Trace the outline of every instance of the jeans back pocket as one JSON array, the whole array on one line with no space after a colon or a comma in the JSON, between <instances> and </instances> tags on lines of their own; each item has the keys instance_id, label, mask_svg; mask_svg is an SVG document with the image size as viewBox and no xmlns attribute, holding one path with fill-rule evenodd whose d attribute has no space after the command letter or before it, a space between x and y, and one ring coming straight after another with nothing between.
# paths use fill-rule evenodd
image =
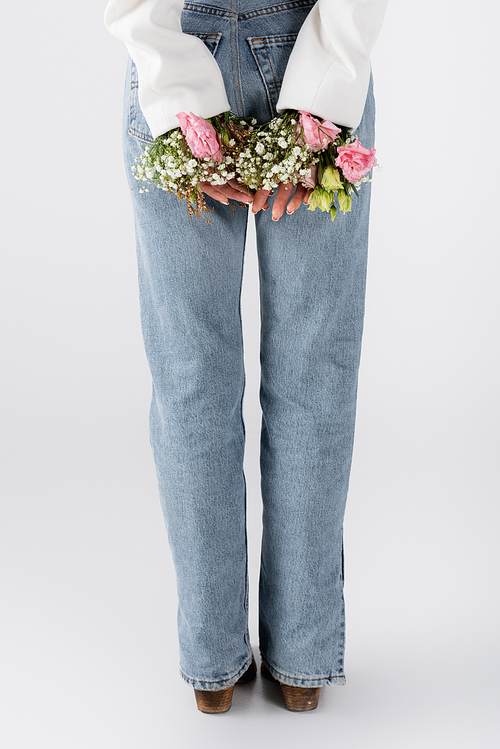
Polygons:
<instances>
[{"instance_id":1,"label":"jeans back pocket","mask_svg":"<svg viewBox=\"0 0 500 749\"><path fill-rule=\"evenodd\" d=\"M145 143L149 143L153 142L153 138L139 103L138 86L138 73L137 68L133 60L129 57L129 69L128 73L129 89L128 133L140 141Z\"/></svg>"},{"instance_id":2,"label":"jeans back pocket","mask_svg":"<svg viewBox=\"0 0 500 749\"><path fill-rule=\"evenodd\" d=\"M246 38L264 84L272 117L277 115L276 107L287 63L297 37L297 33L260 37L252 37Z\"/></svg>"},{"instance_id":3,"label":"jeans back pocket","mask_svg":"<svg viewBox=\"0 0 500 749\"><path fill-rule=\"evenodd\" d=\"M204 33L206 32L197 32L183 31L186 33L196 36L202 40L205 44L213 56L215 56L220 40L222 36L222 33L214 32Z\"/></svg>"},{"instance_id":4,"label":"jeans back pocket","mask_svg":"<svg viewBox=\"0 0 500 749\"><path fill-rule=\"evenodd\" d=\"M150 143L154 140L139 103L139 84L137 67L130 57L128 74L129 86L129 98L128 133L143 143ZM186 32L198 37L205 43L212 55L215 55L218 46L222 35L221 33L211 32L207 33L201 32Z\"/></svg>"}]
</instances>

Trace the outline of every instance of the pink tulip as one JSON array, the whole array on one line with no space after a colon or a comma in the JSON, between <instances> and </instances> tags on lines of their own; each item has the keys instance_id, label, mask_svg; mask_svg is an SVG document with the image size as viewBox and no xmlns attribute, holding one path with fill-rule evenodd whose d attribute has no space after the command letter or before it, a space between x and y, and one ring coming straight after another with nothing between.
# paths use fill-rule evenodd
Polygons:
<instances>
[{"instance_id":1,"label":"pink tulip","mask_svg":"<svg viewBox=\"0 0 500 749\"><path fill-rule=\"evenodd\" d=\"M338 148L338 156L335 160L335 164L341 169L344 175L349 182L354 183L358 181L369 172L371 168L377 164L375 156L376 148L369 149L363 146L359 141L355 142Z\"/></svg>"},{"instance_id":2,"label":"pink tulip","mask_svg":"<svg viewBox=\"0 0 500 749\"><path fill-rule=\"evenodd\" d=\"M181 130L194 157L199 158L209 158L215 162L220 162L222 158L221 146L216 132L212 125L206 120L190 112L189 115L184 112L180 112L176 116L179 121Z\"/></svg>"}]
</instances>

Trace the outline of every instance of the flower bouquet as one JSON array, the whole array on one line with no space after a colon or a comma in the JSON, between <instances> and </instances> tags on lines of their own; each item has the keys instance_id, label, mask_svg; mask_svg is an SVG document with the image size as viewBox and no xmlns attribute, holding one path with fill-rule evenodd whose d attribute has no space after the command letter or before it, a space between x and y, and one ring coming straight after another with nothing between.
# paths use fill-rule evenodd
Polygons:
<instances>
[{"instance_id":1,"label":"flower bouquet","mask_svg":"<svg viewBox=\"0 0 500 749\"><path fill-rule=\"evenodd\" d=\"M204 196L199 184L206 182L215 185L223 184L236 177L234 153L238 143L250 137L252 126L249 121L237 117L230 112L206 120L192 113L188 114L182 112L177 115L180 127L160 136L137 157L132 168L135 178L140 184L139 192L147 192L151 189L157 188L171 192L175 192L180 200L186 199L189 216L206 216L207 208Z\"/></svg>"},{"instance_id":2,"label":"flower bouquet","mask_svg":"<svg viewBox=\"0 0 500 749\"><path fill-rule=\"evenodd\" d=\"M239 118L230 112L206 120L195 115L182 112L177 115L180 127L158 138L139 155L132 169L136 180L140 183L140 192L148 192L150 187L175 192L180 200L186 199L188 214L207 218L207 207L201 184L221 185L233 179L253 191L260 190L272 191L281 183L302 184L311 190L308 205L310 210L328 211L333 221L339 208L343 213L351 210L353 192L357 196L359 187L370 180L369 172L377 163L374 149L365 148L347 128L338 127L328 120L320 120L305 112L288 111L258 128L255 120Z\"/></svg>"}]
</instances>

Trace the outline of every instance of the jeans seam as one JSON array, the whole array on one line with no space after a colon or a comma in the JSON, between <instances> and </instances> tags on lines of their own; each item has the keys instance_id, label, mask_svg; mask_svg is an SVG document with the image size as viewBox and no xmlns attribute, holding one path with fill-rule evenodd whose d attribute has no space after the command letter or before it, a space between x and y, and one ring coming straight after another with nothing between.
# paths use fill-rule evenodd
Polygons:
<instances>
[{"instance_id":1,"label":"jeans seam","mask_svg":"<svg viewBox=\"0 0 500 749\"><path fill-rule=\"evenodd\" d=\"M298 681L317 682L322 682L329 681L333 679L344 679L345 677L344 672L337 674L332 674L328 676L324 676L317 678L312 677L308 676L292 676L288 674L283 673L270 664L270 662L261 654L262 659L268 668L273 672L277 674L285 679Z\"/></svg>"},{"instance_id":2,"label":"jeans seam","mask_svg":"<svg viewBox=\"0 0 500 749\"><path fill-rule=\"evenodd\" d=\"M227 18L231 18L234 14L230 11L225 11L207 6L206 6L188 2L184 4L183 10L187 10L189 11L222 17Z\"/></svg>"},{"instance_id":3,"label":"jeans seam","mask_svg":"<svg viewBox=\"0 0 500 749\"><path fill-rule=\"evenodd\" d=\"M199 684L222 684L232 680L239 676L241 674L245 673L252 661L253 655L251 650L249 647L249 653L248 657L242 666L236 671L232 674L224 678L215 680L198 679L196 678L190 677L180 668L180 673L182 677L190 683L195 682Z\"/></svg>"},{"instance_id":4,"label":"jeans seam","mask_svg":"<svg viewBox=\"0 0 500 749\"><path fill-rule=\"evenodd\" d=\"M316 0L292 0L291 2L283 3L277 6L272 6L245 13L238 17L238 20L248 20L255 17L274 14L275 13L306 7L311 7L315 4Z\"/></svg>"},{"instance_id":5,"label":"jeans seam","mask_svg":"<svg viewBox=\"0 0 500 749\"><path fill-rule=\"evenodd\" d=\"M236 107L240 111L236 113L244 117L244 110L241 86L239 66L238 43L238 29L237 20L238 0L230 0L230 34L231 64L233 83L233 88L235 99ZM236 2L236 12L233 12L233 2ZM233 40L233 33L234 35L234 43Z\"/></svg>"},{"instance_id":6,"label":"jeans seam","mask_svg":"<svg viewBox=\"0 0 500 749\"><path fill-rule=\"evenodd\" d=\"M247 647L251 650L248 616L249 612L249 570L248 547L248 529L247 506L247 488L245 475L243 471L243 477L245 493L244 498L245 526L245 593L244 608L246 615L246 623L245 640ZM248 216L245 224L243 248L241 266L239 303L238 308L240 322L242 354L243 362L243 386L240 401L240 415L244 444L246 440L246 429L243 414L243 403L246 384L246 375L244 365L243 323L241 309L241 296L244 268L246 238L248 229Z\"/></svg>"},{"instance_id":7,"label":"jeans seam","mask_svg":"<svg viewBox=\"0 0 500 749\"><path fill-rule=\"evenodd\" d=\"M273 79L275 89L277 89L278 85L278 83L271 60L269 53L269 50L267 44L264 44L264 50L268 60L268 62L271 72Z\"/></svg>"},{"instance_id":8,"label":"jeans seam","mask_svg":"<svg viewBox=\"0 0 500 749\"><path fill-rule=\"evenodd\" d=\"M141 131L136 129L130 125L128 129L129 134L141 141L145 143L152 143L154 139Z\"/></svg>"},{"instance_id":9,"label":"jeans seam","mask_svg":"<svg viewBox=\"0 0 500 749\"><path fill-rule=\"evenodd\" d=\"M315 4L316 0L291 0L291 2L286 2L276 6L270 6L238 15L238 13L232 11L232 8L228 11L196 3L186 2L184 5L183 10L204 14L217 16L227 18L233 18L238 21L249 20L256 17L263 16L296 9L311 7Z\"/></svg>"},{"instance_id":10,"label":"jeans seam","mask_svg":"<svg viewBox=\"0 0 500 749\"><path fill-rule=\"evenodd\" d=\"M253 37L248 37L247 40L253 43L258 43L254 45L260 47L267 47L268 42L272 42L274 44L284 44L290 42L295 43L297 36L296 32L291 34L276 35Z\"/></svg>"},{"instance_id":11,"label":"jeans seam","mask_svg":"<svg viewBox=\"0 0 500 749\"><path fill-rule=\"evenodd\" d=\"M198 38L204 42L208 47L208 43L212 43L214 46L213 50L209 48L212 55L215 55L219 43L222 37L222 32L201 32L187 31L183 33L185 33Z\"/></svg>"},{"instance_id":12,"label":"jeans seam","mask_svg":"<svg viewBox=\"0 0 500 749\"><path fill-rule=\"evenodd\" d=\"M344 542L342 538L341 557L341 574L342 586L344 587L345 580L345 576L344 572L345 568L344 555Z\"/></svg>"},{"instance_id":13,"label":"jeans seam","mask_svg":"<svg viewBox=\"0 0 500 749\"><path fill-rule=\"evenodd\" d=\"M128 98L128 134L140 141L144 143L152 143L154 139L149 133L137 129L132 124L135 120L135 116L139 107L140 107L138 100L138 87L137 70L132 60L130 60L131 67L129 93ZM136 100L134 102L134 96Z\"/></svg>"}]
</instances>

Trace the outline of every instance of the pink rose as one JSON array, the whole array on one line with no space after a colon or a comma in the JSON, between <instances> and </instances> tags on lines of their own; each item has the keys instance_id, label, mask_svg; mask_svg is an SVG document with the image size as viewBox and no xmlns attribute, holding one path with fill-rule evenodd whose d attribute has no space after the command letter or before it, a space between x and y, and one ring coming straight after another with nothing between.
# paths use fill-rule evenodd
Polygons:
<instances>
[{"instance_id":1,"label":"pink rose","mask_svg":"<svg viewBox=\"0 0 500 749\"><path fill-rule=\"evenodd\" d=\"M376 148L369 149L363 146L359 141L355 142L338 148L338 156L335 160L335 164L341 169L344 175L349 182L354 183L358 181L369 172L371 168L377 164L375 156Z\"/></svg>"},{"instance_id":2,"label":"pink rose","mask_svg":"<svg viewBox=\"0 0 500 749\"><path fill-rule=\"evenodd\" d=\"M194 157L199 158L209 158L216 162L222 161L221 146L216 132L212 125L206 120L190 112L189 115L184 112L180 112L176 116L179 121L181 130Z\"/></svg>"},{"instance_id":3,"label":"pink rose","mask_svg":"<svg viewBox=\"0 0 500 749\"><path fill-rule=\"evenodd\" d=\"M303 130L303 137L310 150L314 152L327 148L330 142L334 142L341 129L337 127L327 119L322 124L321 121L304 111L299 111L299 120Z\"/></svg>"}]
</instances>

